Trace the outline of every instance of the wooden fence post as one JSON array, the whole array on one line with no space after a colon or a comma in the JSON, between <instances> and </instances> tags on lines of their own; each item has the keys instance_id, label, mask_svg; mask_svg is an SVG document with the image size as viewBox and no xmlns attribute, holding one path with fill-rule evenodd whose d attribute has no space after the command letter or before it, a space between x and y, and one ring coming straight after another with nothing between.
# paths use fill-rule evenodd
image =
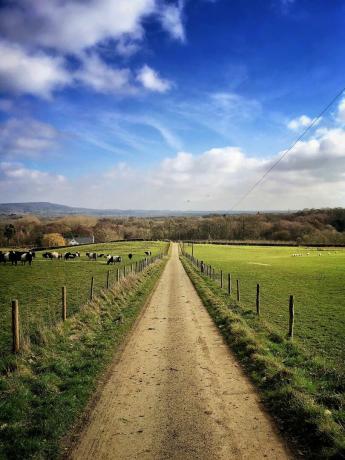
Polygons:
<instances>
[{"instance_id":1,"label":"wooden fence post","mask_svg":"<svg viewBox=\"0 0 345 460\"><path fill-rule=\"evenodd\" d=\"M294 331L294 299L292 295L290 295L289 300L289 329L288 336L291 340L293 339Z\"/></svg>"},{"instance_id":2,"label":"wooden fence post","mask_svg":"<svg viewBox=\"0 0 345 460\"><path fill-rule=\"evenodd\" d=\"M93 300L94 288L94 277L92 276L91 281L90 294L90 298L91 302Z\"/></svg>"},{"instance_id":3,"label":"wooden fence post","mask_svg":"<svg viewBox=\"0 0 345 460\"><path fill-rule=\"evenodd\" d=\"M240 281L241 280L237 279L237 300L239 303L240 299Z\"/></svg>"},{"instance_id":4,"label":"wooden fence post","mask_svg":"<svg viewBox=\"0 0 345 460\"><path fill-rule=\"evenodd\" d=\"M260 286L261 285L257 284L256 291L256 310L258 317L260 314Z\"/></svg>"},{"instance_id":5,"label":"wooden fence post","mask_svg":"<svg viewBox=\"0 0 345 460\"><path fill-rule=\"evenodd\" d=\"M223 288L223 272L221 269L220 274L220 287Z\"/></svg>"},{"instance_id":6,"label":"wooden fence post","mask_svg":"<svg viewBox=\"0 0 345 460\"><path fill-rule=\"evenodd\" d=\"M109 289L109 284L110 270L108 270L107 273L106 288Z\"/></svg>"},{"instance_id":7,"label":"wooden fence post","mask_svg":"<svg viewBox=\"0 0 345 460\"><path fill-rule=\"evenodd\" d=\"M123 273L125 279L126 276L126 266L123 267Z\"/></svg>"},{"instance_id":8,"label":"wooden fence post","mask_svg":"<svg viewBox=\"0 0 345 460\"><path fill-rule=\"evenodd\" d=\"M232 274L228 273L228 294L231 295L231 275Z\"/></svg>"},{"instance_id":9,"label":"wooden fence post","mask_svg":"<svg viewBox=\"0 0 345 460\"><path fill-rule=\"evenodd\" d=\"M66 290L66 286L63 286L62 289L62 320L65 321L67 317L67 301Z\"/></svg>"},{"instance_id":10,"label":"wooden fence post","mask_svg":"<svg viewBox=\"0 0 345 460\"><path fill-rule=\"evenodd\" d=\"M20 349L20 339L19 318L19 311L18 300L12 300L12 327L13 345L12 347L13 353L18 353Z\"/></svg>"}]
</instances>

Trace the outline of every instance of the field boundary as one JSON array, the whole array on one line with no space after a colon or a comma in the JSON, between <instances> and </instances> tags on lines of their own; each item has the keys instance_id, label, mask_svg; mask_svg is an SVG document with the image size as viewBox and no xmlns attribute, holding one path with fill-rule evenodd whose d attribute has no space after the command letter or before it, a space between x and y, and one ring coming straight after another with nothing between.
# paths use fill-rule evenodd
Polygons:
<instances>
[{"instance_id":1,"label":"field boundary","mask_svg":"<svg viewBox=\"0 0 345 460\"><path fill-rule=\"evenodd\" d=\"M100 274L90 273L89 278L84 284L89 291L88 295L88 299L83 299L77 307L72 308L72 312L69 308L69 292L66 291L66 285L56 286L56 292L62 294L56 294L57 298L57 302L55 308L51 308L50 314L56 318L50 321L50 327L53 327L60 322L76 314L88 303L99 296L105 291L109 290L123 279L130 275L141 272L147 267L168 253L170 244L167 244L166 247L162 247L160 252L154 255L148 256L139 260L121 263L120 267L116 268L108 266L101 284L94 282L99 280ZM46 327L47 325L43 319L36 324L32 321L26 324L21 314L21 302L18 303L18 298L15 294L12 298L12 302L7 305L10 310L12 305L12 324L7 324L12 331L12 353L18 353L23 349L30 347L31 338L34 340L39 340L39 331L42 326ZM9 342L6 348L0 350L0 359L11 352L11 343ZM44 262L47 263L56 263L54 262ZM26 303L23 304L27 307Z\"/></svg>"},{"instance_id":2,"label":"field boundary","mask_svg":"<svg viewBox=\"0 0 345 460\"><path fill-rule=\"evenodd\" d=\"M128 277L88 304L83 310L47 332L46 343L42 346L34 345L29 353L19 355L12 358L12 368L7 375L0 375L0 385L3 391L0 400L1 411L0 420L0 454L8 458L58 458L61 453L61 440L69 440L69 432L78 426L78 417L81 417L93 394L107 374L107 369L114 359L114 353L120 353L124 346L123 342L131 331L156 286L167 261L167 256L148 267L142 272ZM20 439L20 443L9 442L13 438Z\"/></svg>"},{"instance_id":3,"label":"field boundary","mask_svg":"<svg viewBox=\"0 0 345 460\"><path fill-rule=\"evenodd\" d=\"M274 417L280 429L291 441L297 456L301 454L303 458L314 459L338 459L345 458L345 435L344 428L334 415L334 407L318 399L318 388L331 383L330 394L335 396L345 390L344 377L323 368L320 364L307 356L293 343L272 331L264 321L258 320L255 326L250 326L241 314L241 307L211 280L199 272L189 259L181 255L181 260L186 271L210 315L231 348L235 353L251 379L260 392L263 402Z\"/></svg>"},{"instance_id":4,"label":"field boundary","mask_svg":"<svg viewBox=\"0 0 345 460\"><path fill-rule=\"evenodd\" d=\"M149 304L156 290L168 260L170 257L170 247L168 253L162 261L162 265L159 276L156 278L155 283L141 308L137 317L129 330L125 335L118 347L115 351L112 360L110 364L98 379L97 383L97 387L76 425L73 428L73 432L69 435L62 439L61 443L63 452L62 459L68 459L72 451L77 444L79 437L89 420L91 412L96 405L100 398L103 387L106 384L110 377L114 368L121 359L121 357L127 345L135 331Z\"/></svg>"},{"instance_id":5,"label":"field boundary","mask_svg":"<svg viewBox=\"0 0 345 460\"><path fill-rule=\"evenodd\" d=\"M341 244L311 243L298 243L294 241L280 242L264 241L266 240L258 241L250 241L236 240L232 241L224 240L184 240L178 242L181 244L205 244L235 246L251 246L274 247L289 247L312 248L338 248L344 248L345 244Z\"/></svg>"}]
</instances>

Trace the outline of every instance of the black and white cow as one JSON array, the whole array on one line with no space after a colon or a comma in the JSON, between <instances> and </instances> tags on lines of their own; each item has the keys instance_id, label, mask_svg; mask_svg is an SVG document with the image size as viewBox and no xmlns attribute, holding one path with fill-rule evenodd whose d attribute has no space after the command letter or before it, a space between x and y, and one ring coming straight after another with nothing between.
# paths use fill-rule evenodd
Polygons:
<instances>
[{"instance_id":1,"label":"black and white cow","mask_svg":"<svg viewBox=\"0 0 345 460\"><path fill-rule=\"evenodd\" d=\"M3 253L1 250L0 255L0 262L6 263L7 262L11 262L12 265L17 265L19 261L20 262L24 265L28 261L30 266L31 265L33 257L34 257L34 253L30 251L14 251L13 250Z\"/></svg>"},{"instance_id":2,"label":"black and white cow","mask_svg":"<svg viewBox=\"0 0 345 460\"><path fill-rule=\"evenodd\" d=\"M145 255L149 256L153 254L152 253L151 251L145 251Z\"/></svg>"},{"instance_id":3,"label":"black and white cow","mask_svg":"<svg viewBox=\"0 0 345 460\"><path fill-rule=\"evenodd\" d=\"M89 259L89 260L93 260L96 261L97 259L97 253L93 252L87 252L86 255Z\"/></svg>"},{"instance_id":4,"label":"black and white cow","mask_svg":"<svg viewBox=\"0 0 345 460\"><path fill-rule=\"evenodd\" d=\"M120 256L114 256L108 255L107 258L107 265L116 263L120 263L122 261L122 257Z\"/></svg>"},{"instance_id":5,"label":"black and white cow","mask_svg":"<svg viewBox=\"0 0 345 460\"><path fill-rule=\"evenodd\" d=\"M42 254L43 259L44 258L53 260L54 259L60 259L62 258L62 254L57 253L59 252L53 251L55 252L46 252Z\"/></svg>"},{"instance_id":6,"label":"black and white cow","mask_svg":"<svg viewBox=\"0 0 345 460\"><path fill-rule=\"evenodd\" d=\"M25 265L27 261L31 267L31 265L33 260L34 255L31 251L27 252L26 252L22 254L21 254L20 258L22 265Z\"/></svg>"}]
</instances>

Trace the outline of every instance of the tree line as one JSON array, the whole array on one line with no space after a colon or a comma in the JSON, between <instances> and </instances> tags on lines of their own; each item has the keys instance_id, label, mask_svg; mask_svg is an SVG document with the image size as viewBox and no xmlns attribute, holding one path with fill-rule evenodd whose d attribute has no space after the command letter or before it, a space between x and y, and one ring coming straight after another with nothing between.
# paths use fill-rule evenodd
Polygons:
<instances>
[{"instance_id":1,"label":"tree line","mask_svg":"<svg viewBox=\"0 0 345 460\"><path fill-rule=\"evenodd\" d=\"M305 244L345 244L345 208L334 208L332 209L310 209L288 213L266 213L227 215L212 214L203 216L141 218L133 217L100 218L80 215L51 218L32 215L0 215L0 243L1 247L10 246L53 246L64 245L69 238L80 236L95 236L95 242L105 242L123 239L159 239L194 240L260 241L291 242Z\"/></svg>"}]
</instances>

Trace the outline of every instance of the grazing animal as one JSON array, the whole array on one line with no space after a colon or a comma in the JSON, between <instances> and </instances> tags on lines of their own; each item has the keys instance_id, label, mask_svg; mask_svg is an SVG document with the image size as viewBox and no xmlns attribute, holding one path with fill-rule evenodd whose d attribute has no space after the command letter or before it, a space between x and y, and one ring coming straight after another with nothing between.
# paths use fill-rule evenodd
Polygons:
<instances>
[{"instance_id":1,"label":"grazing animal","mask_svg":"<svg viewBox=\"0 0 345 460\"><path fill-rule=\"evenodd\" d=\"M87 252L86 255L89 259L90 260L95 260L96 262L97 257L97 253L93 252Z\"/></svg>"},{"instance_id":2,"label":"grazing animal","mask_svg":"<svg viewBox=\"0 0 345 460\"><path fill-rule=\"evenodd\" d=\"M108 255L107 258L107 265L115 263L120 263L122 261L122 257L120 256L114 256Z\"/></svg>"},{"instance_id":3,"label":"grazing animal","mask_svg":"<svg viewBox=\"0 0 345 460\"><path fill-rule=\"evenodd\" d=\"M5 252L5 253L1 251L0 254L0 262L4 262L2 263L6 264L6 262L10 261L10 252Z\"/></svg>"},{"instance_id":4,"label":"grazing animal","mask_svg":"<svg viewBox=\"0 0 345 460\"><path fill-rule=\"evenodd\" d=\"M64 254L64 258L65 260L72 259L76 259L74 258L78 257L76 253L75 253L68 252Z\"/></svg>"},{"instance_id":5,"label":"grazing animal","mask_svg":"<svg viewBox=\"0 0 345 460\"><path fill-rule=\"evenodd\" d=\"M10 251L9 255L9 259L12 265L17 265L18 261L21 260L21 256L23 253L24 252L14 251Z\"/></svg>"},{"instance_id":6,"label":"grazing animal","mask_svg":"<svg viewBox=\"0 0 345 460\"><path fill-rule=\"evenodd\" d=\"M27 261L29 264L29 266L31 266L33 258L33 253L29 251L30 252L26 252L22 254L21 254L20 258L22 265L25 265Z\"/></svg>"},{"instance_id":7,"label":"grazing animal","mask_svg":"<svg viewBox=\"0 0 345 460\"><path fill-rule=\"evenodd\" d=\"M19 261L23 265L25 265L28 261L30 266L31 265L34 255L34 253L30 251L16 251L10 250L12 251L4 252L0 251L0 262L6 264L6 262L11 262L12 265L17 265Z\"/></svg>"},{"instance_id":8,"label":"grazing animal","mask_svg":"<svg viewBox=\"0 0 345 460\"><path fill-rule=\"evenodd\" d=\"M44 258L53 260L54 259L61 259L63 256L57 252L53 251L55 252L46 252L42 254L43 259Z\"/></svg>"},{"instance_id":9,"label":"grazing animal","mask_svg":"<svg viewBox=\"0 0 345 460\"><path fill-rule=\"evenodd\" d=\"M150 251L145 251L145 253L148 257L149 256L153 253Z\"/></svg>"},{"instance_id":10,"label":"grazing animal","mask_svg":"<svg viewBox=\"0 0 345 460\"><path fill-rule=\"evenodd\" d=\"M133 255L131 252L129 255L128 253L128 258L131 259L132 259Z\"/></svg>"},{"instance_id":11,"label":"grazing animal","mask_svg":"<svg viewBox=\"0 0 345 460\"><path fill-rule=\"evenodd\" d=\"M1 262L5 264L8 260L8 257L6 257L8 253L4 253L3 251L0 251L0 264Z\"/></svg>"}]
</instances>

